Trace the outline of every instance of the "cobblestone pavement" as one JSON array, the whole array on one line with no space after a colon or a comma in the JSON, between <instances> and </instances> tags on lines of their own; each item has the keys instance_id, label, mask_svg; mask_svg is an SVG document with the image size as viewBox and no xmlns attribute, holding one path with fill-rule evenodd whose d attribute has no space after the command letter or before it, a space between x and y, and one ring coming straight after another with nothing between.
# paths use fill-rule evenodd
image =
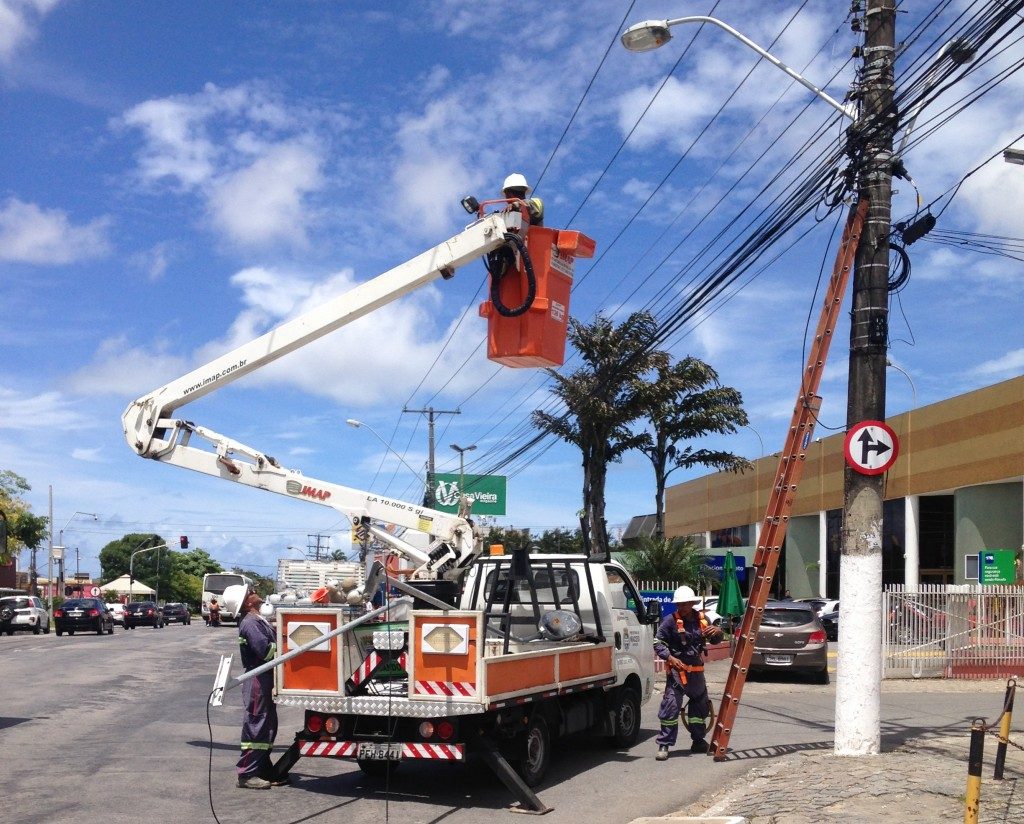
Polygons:
<instances>
[{"instance_id":1,"label":"cobblestone pavement","mask_svg":"<svg viewBox=\"0 0 1024 824\"><path fill-rule=\"evenodd\" d=\"M891 752L856 759L839 758L828 752L811 751L792 754L753 769L728 790L706 797L678 814L692 816L744 816L750 824L803 824L890 821L906 824L926 824L963 820L966 779L966 756L963 735L952 737L926 737L912 741ZM1002 782L991 780L991 759L987 757L981 793L979 822L1024 822L1024 773L1007 767ZM987 744L987 752L995 748Z\"/></svg>"},{"instance_id":2,"label":"cobblestone pavement","mask_svg":"<svg viewBox=\"0 0 1024 824\"><path fill-rule=\"evenodd\" d=\"M758 766L726 788L703 796L699 801L666 818L667 823L680 816L743 816L751 824L850 824L854 822L891 821L906 824L963 821L969 739L963 731L953 734L945 730L911 739L880 755L841 759L828 750L817 749L790 753ZM1024 754L1018 749L1008 750L1003 782L992 779L997 738L986 736L979 823L1024 822ZM980 689L977 681L952 680L948 681L885 681L882 693L971 692ZM758 693L787 691L788 684L757 683ZM725 680L715 679L716 671L709 679L709 690L720 692ZM1010 741L1024 741L1015 717ZM1003 682L985 681L985 687L998 691Z\"/></svg>"}]
</instances>

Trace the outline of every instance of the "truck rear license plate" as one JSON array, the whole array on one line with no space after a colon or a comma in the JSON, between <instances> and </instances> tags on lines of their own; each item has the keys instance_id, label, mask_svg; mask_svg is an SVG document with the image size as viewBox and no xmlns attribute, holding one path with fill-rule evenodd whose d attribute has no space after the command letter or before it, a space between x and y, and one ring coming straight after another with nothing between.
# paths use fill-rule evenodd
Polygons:
<instances>
[{"instance_id":1,"label":"truck rear license plate","mask_svg":"<svg viewBox=\"0 0 1024 824\"><path fill-rule=\"evenodd\" d=\"M784 665L792 664L793 656L785 654L765 654L765 663L769 664Z\"/></svg>"},{"instance_id":2,"label":"truck rear license plate","mask_svg":"<svg viewBox=\"0 0 1024 824\"><path fill-rule=\"evenodd\" d=\"M402 747L401 743L391 742L368 742L359 744L357 758L363 760L401 760L402 756Z\"/></svg>"}]
</instances>

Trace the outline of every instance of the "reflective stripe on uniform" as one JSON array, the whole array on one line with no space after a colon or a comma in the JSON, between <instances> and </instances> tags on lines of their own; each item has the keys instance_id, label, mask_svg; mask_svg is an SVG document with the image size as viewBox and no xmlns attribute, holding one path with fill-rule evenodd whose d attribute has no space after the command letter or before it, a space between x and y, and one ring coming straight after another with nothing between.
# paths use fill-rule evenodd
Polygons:
<instances>
[{"instance_id":1,"label":"reflective stripe on uniform","mask_svg":"<svg viewBox=\"0 0 1024 824\"><path fill-rule=\"evenodd\" d=\"M267 653L263 660L266 662L268 662L273 659L276 655L277 651L276 642L275 643L271 643Z\"/></svg>"},{"instance_id":2,"label":"reflective stripe on uniform","mask_svg":"<svg viewBox=\"0 0 1024 824\"><path fill-rule=\"evenodd\" d=\"M673 719L659 719L662 726L678 726L679 721L678 717Z\"/></svg>"},{"instance_id":3,"label":"reflective stripe on uniform","mask_svg":"<svg viewBox=\"0 0 1024 824\"><path fill-rule=\"evenodd\" d=\"M272 744L268 743L254 742L240 742L240 749L245 750L271 750Z\"/></svg>"}]
</instances>

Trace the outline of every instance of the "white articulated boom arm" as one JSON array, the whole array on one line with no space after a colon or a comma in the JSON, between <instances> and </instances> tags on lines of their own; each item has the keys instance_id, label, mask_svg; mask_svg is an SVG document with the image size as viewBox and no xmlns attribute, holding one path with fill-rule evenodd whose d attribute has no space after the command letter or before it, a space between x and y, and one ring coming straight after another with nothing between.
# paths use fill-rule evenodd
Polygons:
<instances>
[{"instance_id":1,"label":"white articulated boom arm","mask_svg":"<svg viewBox=\"0 0 1024 824\"><path fill-rule=\"evenodd\" d=\"M450 239L334 299L132 402L122 416L125 438L133 450L141 456L333 508L358 521L381 520L434 535L438 540L424 553L380 530L373 533L418 565L420 577L456 577L480 550L471 525L463 518L304 476L296 471L283 468L272 457L194 423L170 417L175 410L439 278L450 278L456 269L506 243L505 233L523 231L522 218L516 211L489 214ZM205 445L189 443L196 435Z\"/></svg>"}]
</instances>

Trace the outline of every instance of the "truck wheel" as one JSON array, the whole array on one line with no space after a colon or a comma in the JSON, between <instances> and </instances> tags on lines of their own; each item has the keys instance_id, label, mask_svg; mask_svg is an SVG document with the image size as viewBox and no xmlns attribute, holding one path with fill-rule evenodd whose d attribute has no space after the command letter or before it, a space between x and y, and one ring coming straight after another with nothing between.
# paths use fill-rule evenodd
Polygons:
<instances>
[{"instance_id":1,"label":"truck wheel","mask_svg":"<svg viewBox=\"0 0 1024 824\"><path fill-rule=\"evenodd\" d=\"M631 688L622 687L612 701L612 708L614 716L613 731L609 741L617 748L629 748L635 745L639 738L641 727L641 703L639 694Z\"/></svg>"},{"instance_id":2,"label":"truck wheel","mask_svg":"<svg viewBox=\"0 0 1024 824\"><path fill-rule=\"evenodd\" d=\"M389 773L393 776L398 768L400 762L396 761L363 759L357 761L357 765L366 776L374 778L385 778Z\"/></svg>"},{"instance_id":3,"label":"truck wheel","mask_svg":"<svg viewBox=\"0 0 1024 824\"><path fill-rule=\"evenodd\" d=\"M540 784L544 777L549 766L551 755L551 744L549 728L546 719L541 714L533 714L525 734L525 753L522 759L516 766L517 771L528 786L534 787Z\"/></svg>"}]
</instances>

